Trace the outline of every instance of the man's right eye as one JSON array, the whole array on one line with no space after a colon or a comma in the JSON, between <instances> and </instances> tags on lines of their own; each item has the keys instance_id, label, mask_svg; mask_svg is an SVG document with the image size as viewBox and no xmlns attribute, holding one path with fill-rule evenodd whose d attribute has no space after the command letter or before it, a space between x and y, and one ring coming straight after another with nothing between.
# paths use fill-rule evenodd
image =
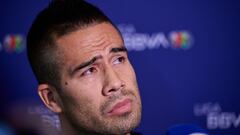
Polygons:
<instances>
[{"instance_id":1,"label":"man's right eye","mask_svg":"<svg viewBox=\"0 0 240 135\"><path fill-rule=\"evenodd\" d=\"M87 76L92 74L96 72L98 70L94 67L91 67L87 69L80 75L83 76Z\"/></svg>"}]
</instances>

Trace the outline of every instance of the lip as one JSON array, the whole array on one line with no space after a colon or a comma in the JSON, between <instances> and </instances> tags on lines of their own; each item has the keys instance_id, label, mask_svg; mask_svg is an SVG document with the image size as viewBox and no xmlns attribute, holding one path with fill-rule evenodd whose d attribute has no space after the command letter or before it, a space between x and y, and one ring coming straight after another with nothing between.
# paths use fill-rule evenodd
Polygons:
<instances>
[{"instance_id":1,"label":"lip","mask_svg":"<svg viewBox=\"0 0 240 135\"><path fill-rule=\"evenodd\" d=\"M126 99L124 100L119 102L114 105L113 106L112 108L111 106L110 112L109 110L107 114L108 116L112 116L116 115L114 116L122 115L126 113L131 111L132 107L132 100L130 99Z\"/></svg>"}]
</instances>

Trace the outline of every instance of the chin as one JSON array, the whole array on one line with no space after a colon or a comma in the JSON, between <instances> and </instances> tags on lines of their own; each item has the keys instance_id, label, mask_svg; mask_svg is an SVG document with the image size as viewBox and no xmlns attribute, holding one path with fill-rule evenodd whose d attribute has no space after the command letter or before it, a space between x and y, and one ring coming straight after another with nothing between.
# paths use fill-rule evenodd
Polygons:
<instances>
[{"instance_id":1,"label":"chin","mask_svg":"<svg viewBox=\"0 0 240 135\"><path fill-rule=\"evenodd\" d=\"M107 129L109 130L107 131L105 131L104 134L108 134L121 135L129 133L135 129L140 123L141 119L141 112L139 111L140 109L137 111L136 111L129 113L124 114L121 116L116 117L112 118L111 122L108 123L108 125ZM107 125L104 125L106 126L107 126Z\"/></svg>"}]
</instances>

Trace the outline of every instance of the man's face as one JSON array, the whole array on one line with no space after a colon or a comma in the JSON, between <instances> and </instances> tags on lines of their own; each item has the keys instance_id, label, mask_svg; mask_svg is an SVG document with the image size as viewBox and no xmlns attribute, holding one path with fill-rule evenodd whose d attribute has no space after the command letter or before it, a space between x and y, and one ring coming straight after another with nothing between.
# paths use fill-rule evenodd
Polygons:
<instances>
[{"instance_id":1,"label":"man's face","mask_svg":"<svg viewBox=\"0 0 240 135\"><path fill-rule=\"evenodd\" d=\"M129 132L139 124L141 116L141 102L138 90L135 73L128 59L126 50L125 49L123 41L117 30L109 23L101 23L87 27L68 34L58 39L57 42L58 49L64 64L62 65L61 74L61 85L62 89L60 93L60 99L62 103L62 114L75 129L90 131L94 133L111 134L123 134Z\"/></svg>"}]
</instances>

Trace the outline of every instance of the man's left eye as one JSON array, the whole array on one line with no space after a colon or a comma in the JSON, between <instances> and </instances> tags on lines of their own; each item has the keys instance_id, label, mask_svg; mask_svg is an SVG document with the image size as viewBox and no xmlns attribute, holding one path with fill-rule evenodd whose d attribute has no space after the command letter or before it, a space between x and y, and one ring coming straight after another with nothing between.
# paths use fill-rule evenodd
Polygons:
<instances>
[{"instance_id":1,"label":"man's left eye","mask_svg":"<svg viewBox=\"0 0 240 135\"><path fill-rule=\"evenodd\" d=\"M118 57L118 58L114 60L113 64L119 64L124 62L125 61L125 57Z\"/></svg>"}]
</instances>

